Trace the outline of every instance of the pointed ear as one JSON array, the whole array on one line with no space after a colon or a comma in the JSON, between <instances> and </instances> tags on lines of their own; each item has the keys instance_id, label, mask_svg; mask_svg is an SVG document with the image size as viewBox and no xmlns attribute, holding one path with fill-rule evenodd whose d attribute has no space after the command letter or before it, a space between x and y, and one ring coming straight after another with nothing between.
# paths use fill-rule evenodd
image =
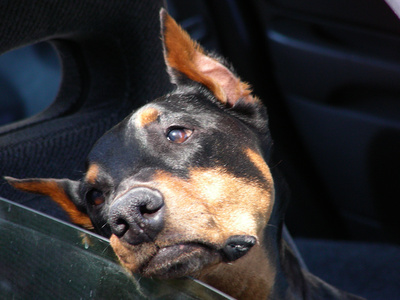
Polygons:
<instances>
[{"instance_id":1,"label":"pointed ear","mask_svg":"<svg viewBox=\"0 0 400 300\"><path fill-rule=\"evenodd\" d=\"M94 229L93 225L89 217L85 212L85 207L79 195L79 182L66 179L44 179L40 178L20 179L9 177L4 177L7 182L15 188L24 191L49 196L54 201L60 205L69 216L72 222L87 229Z\"/></svg>"},{"instance_id":2,"label":"pointed ear","mask_svg":"<svg viewBox=\"0 0 400 300\"><path fill-rule=\"evenodd\" d=\"M200 83L209 89L220 102L229 107L233 107L239 100L249 103L259 102L259 100L251 95L250 86L246 83L242 82L238 76L223 63L219 59L209 55L206 52L201 46L191 39L187 32L185 32L165 10L161 9L160 13L162 37L163 37L164 55L171 82L178 85L183 83L189 79Z\"/></svg>"}]
</instances>

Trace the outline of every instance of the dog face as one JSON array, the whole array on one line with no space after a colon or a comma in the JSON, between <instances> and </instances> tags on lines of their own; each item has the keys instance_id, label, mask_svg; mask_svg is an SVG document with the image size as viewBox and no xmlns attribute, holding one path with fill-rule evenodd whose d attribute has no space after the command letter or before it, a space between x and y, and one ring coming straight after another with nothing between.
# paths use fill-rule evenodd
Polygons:
<instances>
[{"instance_id":1,"label":"dog face","mask_svg":"<svg viewBox=\"0 0 400 300\"><path fill-rule=\"evenodd\" d=\"M89 171L83 183L83 193L86 197L87 210L92 220L96 220L95 228L105 231L111 228L111 244L125 266L146 276L167 277L180 277L198 272L206 265L224 260L234 260L244 252L228 253L225 249L230 242L236 247L250 248L258 240L271 212L272 180L268 169L262 162L255 133L235 118L227 114L217 105L210 103L209 95L203 95L196 89L184 87L169 95L161 98L143 107L99 140L89 156Z\"/></svg>"},{"instance_id":2,"label":"dog face","mask_svg":"<svg viewBox=\"0 0 400 300\"><path fill-rule=\"evenodd\" d=\"M96 143L88 157L88 171L81 181L46 179L8 179L13 186L22 190L49 195L67 211L72 221L87 228L93 228L104 236L110 237L111 244L123 265L131 271L149 277L174 278L190 275L198 278L217 266L248 257L259 248L263 238L263 231L269 220L274 202L273 180L264 158L268 153L267 120L265 110L259 100L251 95L248 85L242 83L224 62L208 54L189 38L166 12L162 10L161 17L165 59L171 80L177 86L173 92L149 103L132 114L108 132Z\"/></svg>"}]
</instances>

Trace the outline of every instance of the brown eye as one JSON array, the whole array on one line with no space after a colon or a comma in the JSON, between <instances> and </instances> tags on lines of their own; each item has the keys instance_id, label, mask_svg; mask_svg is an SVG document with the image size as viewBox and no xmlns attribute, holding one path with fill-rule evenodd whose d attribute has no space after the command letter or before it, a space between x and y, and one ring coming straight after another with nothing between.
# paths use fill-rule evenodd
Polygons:
<instances>
[{"instance_id":1,"label":"brown eye","mask_svg":"<svg viewBox=\"0 0 400 300\"><path fill-rule=\"evenodd\" d=\"M93 189L89 191L88 192L86 195L86 199L88 203L94 206L98 206L104 203L106 201L102 192L96 189Z\"/></svg>"},{"instance_id":2,"label":"brown eye","mask_svg":"<svg viewBox=\"0 0 400 300\"><path fill-rule=\"evenodd\" d=\"M173 128L169 130L167 134L167 139L175 143L182 143L186 141L191 135L193 131L185 128Z\"/></svg>"}]
</instances>

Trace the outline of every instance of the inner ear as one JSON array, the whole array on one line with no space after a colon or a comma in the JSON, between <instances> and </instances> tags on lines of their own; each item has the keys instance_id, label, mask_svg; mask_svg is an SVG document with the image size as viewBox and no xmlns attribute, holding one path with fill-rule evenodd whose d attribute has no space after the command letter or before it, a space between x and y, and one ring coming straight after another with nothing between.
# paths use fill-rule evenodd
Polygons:
<instances>
[{"instance_id":1,"label":"inner ear","mask_svg":"<svg viewBox=\"0 0 400 300\"><path fill-rule=\"evenodd\" d=\"M238 76L219 59L207 53L201 46L191 39L187 32L184 31L166 11L162 9L160 14L161 20L165 60L172 83L179 85L184 83L188 79L200 83L208 88L220 102L230 107L234 106L239 100L244 102L251 103L258 101L251 93L250 86L246 83L242 82Z\"/></svg>"},{"instance_id":2,"label":"inner ear","mask_svg":"<svg viewBox=\"0 0 400 300\"><path fill-rule=\"evenodd\" d=\"M40 178L22 179L18 179L10 177L5 177L8 183L12 185L15 188L24 191L48 196L55 202L60 205L63 210L68 214L72 222L87 229L93 230L93 225L79 196L79 182L67 179L46 179Z\"/></svg>"}]
</instances>

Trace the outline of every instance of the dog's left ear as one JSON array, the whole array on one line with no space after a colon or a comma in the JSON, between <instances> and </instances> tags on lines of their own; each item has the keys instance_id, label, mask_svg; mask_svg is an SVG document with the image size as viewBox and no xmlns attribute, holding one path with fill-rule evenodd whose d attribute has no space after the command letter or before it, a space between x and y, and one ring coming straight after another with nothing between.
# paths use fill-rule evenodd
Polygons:
<instances>
[{"instance_id":1,"label":"dog's left ear","mask_svg":"<svg viewBox=\"0 0 400 300\"><path fill-rule=\"evenodd\" d=\"M40 178L18 179L10 177L3 177L7 182L15 188L24 191L49 196L54 201L59 204L64 211L68 214L72 222L87 229L94 229L93 225L88 215L87 215L85 206L79 196L79 182L67 179L46 179Z\"/></svg>"},{"instance_id":2,"label":"dog's left ear","mask_svg":"<svg viewBox=\"0 0 400 300\"><path fill-rule=\"evenodd\" d=\"M250 86L246 83L242 82L238 76L223 63L219 59L209 55L206 52L201 46L191 39L187 32L186 33L163 8L160 13L164 50L164 54L171 82L178 85L183 84L189 80L195 81L204 85L213 93L218 100L228 107L233 107L239 100L248 103L259 102L258 98L252 96Z\"/></svg>"}]
</instances>

